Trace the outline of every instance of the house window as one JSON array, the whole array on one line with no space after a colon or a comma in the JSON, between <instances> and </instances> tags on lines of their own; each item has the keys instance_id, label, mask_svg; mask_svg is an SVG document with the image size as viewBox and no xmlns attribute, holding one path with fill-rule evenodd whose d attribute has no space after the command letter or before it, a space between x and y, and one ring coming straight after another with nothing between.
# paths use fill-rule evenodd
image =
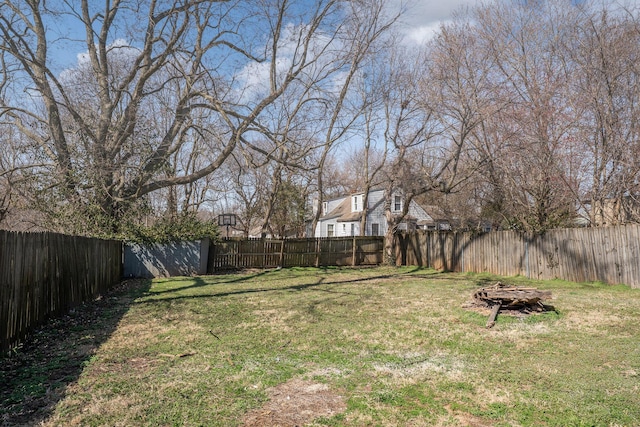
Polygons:
<instances>
[{"instance_id":1,"label":"house window","mask_svg":"<svg viewBox=\"0 0 640 427\"><path fill-rule=\"evenodd\" d=\"M394 199L394 211L401 211L402 209L402 201L401 196L395 196Z\"/></svg>"},{"instance_id":2,"label":"house window","mask_svg":"<svg viewBox=\"0 0 640 427\"><path fill-rule=\"evenodd\" d=\"M371 232L372 236L378 236L379 234L379 224L377 223L372 223L371 226Z\"/></svg>"},{"instance_id":3,"label":"house window","mask_svg":"<svg viewBox=\"0 0 640 427\"><path fill-rule=\"evenodd\" d=\"M359 196L352 196L352 212L358 212L363 210L362 201L362 195L357 195Z\"/></svg>"},{"instance_id":4,"label":"house window","mask_svg":"<svg viewBox=\"0 0 640 427\"><path fill-rule=\"evenodd\" d=\"M334 224L328 224L327 227L327 237L334 237Z\"/></svg>"},{"instance_id":5,"label":"house window","mask_svg":"<svg viewBox=\"0 0 640 427\"><path fill-rule=\"evenodd\" d=\"M355 224L352 223L350 229L351 227L351 234L349 235L354 236L355 234Z\"/></svg>"},{"instance_id":6,"label":"house window","mask_svg":"<svg viewBox=\"0 0 640 427\"><path fill-rule=\"evenodd\" d=\"M322 214L325 215L327 214L328 204L328 202L323 202L322 207Z\"/></svg>"},{"instance_id":7,"label":"house window","mask_svg":"<svg viewBox=\"0 0 640 427\"><path fill-rule=\"evenodd\" d=\"M344 232L341 234L346 235L346 224L343 224L343 228L342 232Z\"/></svg>"}]
</instances>

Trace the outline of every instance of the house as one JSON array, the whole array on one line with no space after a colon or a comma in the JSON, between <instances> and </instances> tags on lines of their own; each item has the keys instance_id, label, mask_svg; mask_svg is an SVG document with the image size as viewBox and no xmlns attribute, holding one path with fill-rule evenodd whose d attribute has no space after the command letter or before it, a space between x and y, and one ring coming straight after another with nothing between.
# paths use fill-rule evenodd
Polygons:
<instances>
[{"instance_id":1,"label":"house","mask_svg":"<svg viewBox=\"0 0 640 427\"><path fill-rule=\"evenodd\" d=\"M363 212L364 193L358 193L330 200L323 203L322 212L314 233L314 237L332 237L355 236L361 235L360 229ZM383 236L387 230L387 225L384 213L384 190L377 189L369 191L367 215L365 225L366 229L364 234L368 236ZM407 215L399 225L399 230L432 229L439 228L437 223L416 201L411 201ZM404 207L404 199L400 192L392 194L391 208L392 213L401 213Z\"/></svg>"}]
</instances>

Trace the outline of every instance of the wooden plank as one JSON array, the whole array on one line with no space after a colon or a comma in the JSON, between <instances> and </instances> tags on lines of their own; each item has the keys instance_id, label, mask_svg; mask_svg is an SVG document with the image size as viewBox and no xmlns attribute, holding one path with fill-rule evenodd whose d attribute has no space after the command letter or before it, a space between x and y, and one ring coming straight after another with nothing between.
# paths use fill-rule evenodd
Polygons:
<instances>
[{"instance_id":1,"label":"wooden plank","mask_svg":"<svg viewBox=\"0 0 640 427\"><path fill-rule=\"evenodd\" d=\"M90 300L119 281L121 277L121 244L117 242L66 236L49 233L24 233L0 232L0 320L4 326L0 339L0 349L5 350L17 344L35 327L51 316L58 314L71 305ZM117 249L117 253L105 258L104 253Z\"/></svg>"},{"instance_id":2,"label":"wooden plank","mask_svg":"<svg viewBox=\"0 0 640 427\"><path fill-rule=\"evenodd\" d=\"M627 243L628 247L626 252L628 259L632 259L639 260L640 252L639 243L640 236L638 232L640 227L634 224L628 226L627 235ZM625 283L631 285L640 283L640 262L639 261L628 263L627 276L625 279Z\"/></svg>"},{"instance_id":3,"label":"wooden plank","mask_svg":"<svg viewBox=\"0 0 640 427\"><path fill-rule=\"evenodd\" d=\"M356 236L354 236L352 240L352 260L351 264L353 268L354 267L358 264L357 263L358 241Z\"/></svg>"},{"instance_id":4,"label":"wooden plank","mask_svg":"<svg viewBox=\"0 0 640 427\"><path fill-rule=\"evenodd\" d=\"M234 242L226 240L213 244L210 253L208 271L212 272L217 269L228 268L273 268L279 266L351 265L364 263L371 264L380 264L382 245L382 238L376 236L372 238L370 236L364 237L356 236L343 238L295 239L284 239L238 240Z\"/></svg>"},{"instance_id":5,"label":"wooden plank","mask_svg":"<svg viewBox=\"0 0 640 427\"><path fill-rule=\"evenodd\" d=\"M492 328L495 324L496 319L499 311L501 307L501 304L497 303L492 306L491 312L489 316L487 321L486 328Z\"/></svg>"}]
</instances>

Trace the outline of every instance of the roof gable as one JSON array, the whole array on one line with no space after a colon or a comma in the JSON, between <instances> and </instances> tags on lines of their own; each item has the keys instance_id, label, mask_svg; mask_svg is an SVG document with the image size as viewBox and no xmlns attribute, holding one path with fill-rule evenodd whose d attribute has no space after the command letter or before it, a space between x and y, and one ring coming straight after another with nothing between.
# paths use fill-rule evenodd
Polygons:
<instances>
[{"instance_id":1,"label":"roof gable","mask_svg":"<svg viewBox=\"0 0 640 427\"><path fill-rule=\"evenodd\" d=\"M362 192L356 192L352 194L326 201L336 206L320 218L321 221L330 220L336 220L336 222L354 222L362 220L363 211L352 212L352 197L365 194ZM374 189L369 191L368 198L369 207L366 212L369 214L379 211L381 212L384 207L384 189ZM421 219L431 220L431 218L422 207L412 200L411 207L417 207L417 209L410 209L410 213L407 216L408 219L416 219L415 216L417 216ZM334 204L340 202L336 205Z\"/></svg>"},{"instance_id":2,"label":"roof gable","mask_svg":"<svg viewBox=\"0 0 640 427\"><path fill-rule=\"evenodd\" d=\"M362 217L362 212L351 212L351 197L347 196L332 210L322 217L321 216L321 220L336 219L343 222L348 221L357 221Z\"/></svg>"}]
</instances>

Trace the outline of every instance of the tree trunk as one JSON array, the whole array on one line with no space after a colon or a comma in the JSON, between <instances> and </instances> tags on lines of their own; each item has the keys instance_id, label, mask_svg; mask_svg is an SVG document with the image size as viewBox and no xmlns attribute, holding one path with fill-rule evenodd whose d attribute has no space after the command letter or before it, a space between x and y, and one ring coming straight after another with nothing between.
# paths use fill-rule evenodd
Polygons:
<instances>
[{"instance_id":1,"label":"tree trunk","mask_svg":"<svg viewBox=\"0 0 640 427\"><path fill-rule=\"evenodd\" d=\"M396 264L395 237L394 228L388 228L385 233L384 240L384 248L383 261L384 265L395 266Z\"/></svg>"},{"instance_id":2,"label":"tree trunk","mask_svg":"<svg viewBox=\"0 0 640 427\"><path fill-rule=\"evenodd\" d=\"M271 192L267 201L266 213L261 226L261 238L265 238L268 232L271 228L271 218L275 209L276 201L279 192L281 187L282 181L282 165L278 162L276 168L274 171L274 175L273 188Z\"/></svg>"},{"instance_id":3,"label":"tree trunk","mask_svg":"<svg viewBox=\"0 0 640 427\"><path fill-rule=\"evenodd\" d=\"M367 219L369 198L370 185L366 184L364 189L364 193L362 203L362 210L360 224L360 236L366 236Z\"/></svg>"},{"instance_id":4,"label":"tree trunk","mask_svg":"<svg viewBox=\"0 0 640 427\"><path fill-rule=\"evenodd\" d=\"M384 239L384 247L383 264L390 266L396 266L395 241L394 236L397 226L397 220L391 212L392 196L393 192L391 183L384 191L384 210L387 228L386 229Z\"/></svg>"}]
</instances>

